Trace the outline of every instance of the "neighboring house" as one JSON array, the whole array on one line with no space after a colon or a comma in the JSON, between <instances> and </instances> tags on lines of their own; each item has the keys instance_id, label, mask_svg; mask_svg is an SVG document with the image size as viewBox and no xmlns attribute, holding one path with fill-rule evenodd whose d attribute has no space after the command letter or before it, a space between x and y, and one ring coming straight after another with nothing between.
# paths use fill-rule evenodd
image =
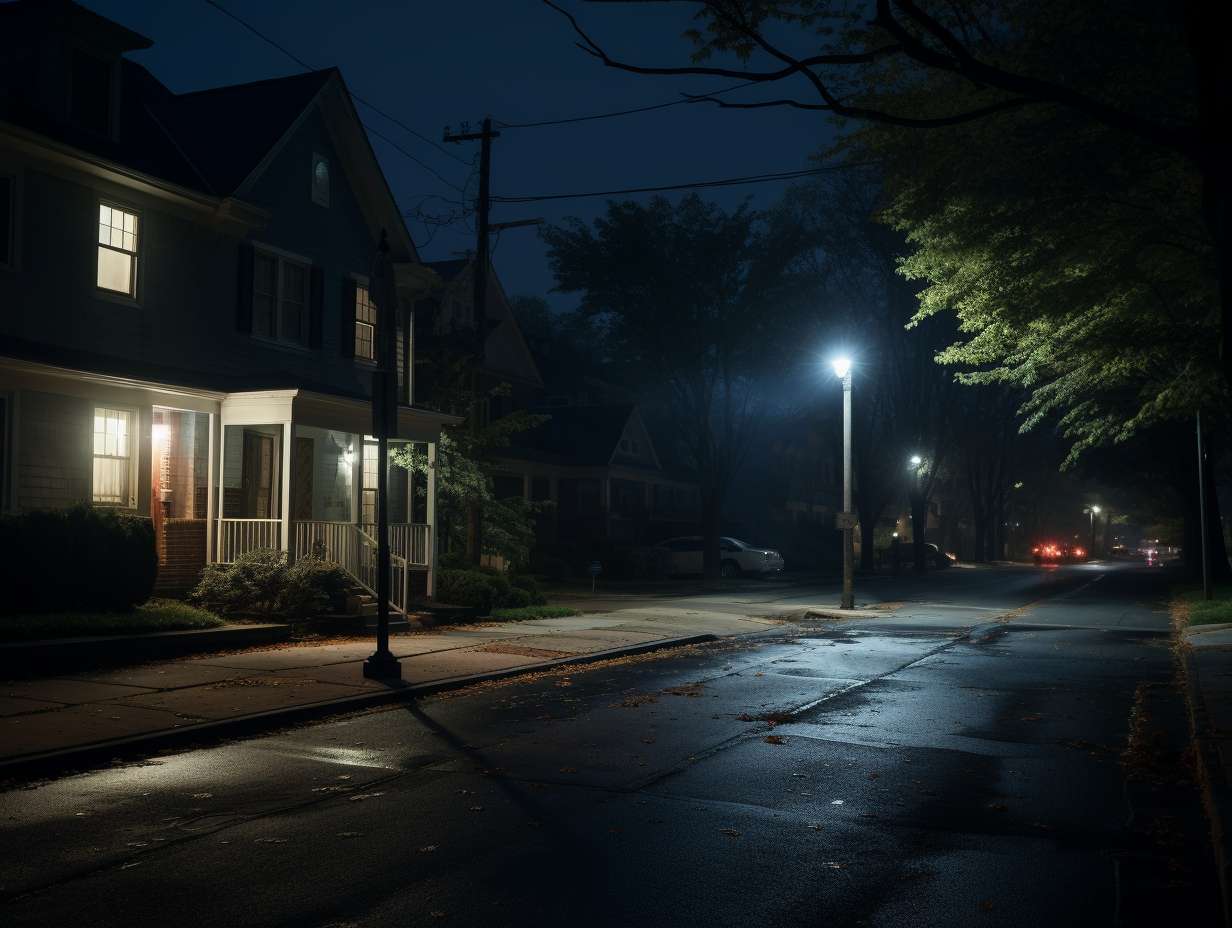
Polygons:
<instances>
[{"instance_id":1,"label":"neighboring house","mask_svg":"<svg viewBox=\"0 0 1232 928\"><path fill-rule=\"evenodd\" d=\"M514 446L504 451L494 466L494 489L499 498L519 496L532 501L553 502L538 522L539 545L585 556L596 542L611 542L636 545L653 543L671 535L696 530L701 500L696 482L668 473L661 464L650 435L635 405L630 404L544 406L531 411L551 416L546 422L516 440Z\"/></svg>"},{"instance_id":2,"label":"neighboring house","mask_svg":"<svg viewBox=\"0 0 1232 928\"><path fill-rule=\"evenodd\" d=\"M537 539L540 549L564 549L587 556L595 543L645 544L676 533L696 530L700 496L695 482L667 472L660 462L649 433L634 404L620 401L622 391L594 380L573 382L561 377L545 382L539 363L528 346L494 268L489 264L484 321L482 362L474 367L478 388L486 391L504 383L509 390L486 401L480 414L493 421L520 409L550 417L546 423L514 438L512 447L503 450L491 467L495 493L501 498L518 497L552 504L538 520ZM416 360L425 359L435 347L464 353L473 348L475 321L471 310L474 260L467 258L427 263L441 281L434 295L419 304L416 339L422 350ZM432 378L427 372L419 377L425 390Z\"/></svg>"},{"instance_id":3,"label":"neighboring house","mask_svg":"<svg viewBox=\"0 0 1232 928\"><path fill-rule=\"evenodd\" d=\"M387 234L400 302L395 319L399 372L397 439L435 447L445 416L412 407L412 305L431 277L424 272L338 70L175 95L123 53L149 47L150 41L67 0L22 0L0 5L0 509L56 508L84 502L150 517L156 526L163 590L190 586L205 561L228 561L257 546L334 558L367 586L376 584L368 523L375 519L375 445L369 440L374 346L382 322L369 300L367 273L382 233ZM394 471L390 489L395 561L404 583L432 591L434 496L429 486L426 506L415 507L411 476Z\"/></svg>"}]
</instances>

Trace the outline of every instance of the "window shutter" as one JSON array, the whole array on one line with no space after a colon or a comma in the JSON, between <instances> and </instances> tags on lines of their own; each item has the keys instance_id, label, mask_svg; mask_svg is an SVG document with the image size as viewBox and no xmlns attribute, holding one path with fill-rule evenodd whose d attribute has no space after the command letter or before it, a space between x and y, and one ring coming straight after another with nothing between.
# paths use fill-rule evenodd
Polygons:
<instances>
[{"instance_id":1,"label":"window shutter","mask_svg":"<svg viewBox=\"0 0 1232 928\"><path fill-rule=\"evenodd\" d=\"M344 276L341 297L340 320L340 353L344 358L354 358L355 340L355 315L356 281L348 276Z\"/></svg>"},{"instance_id":2,"label":"window shutter","mask_svg":"<svg viewBox=\"0 0 1232 928\"><path fill-rule=\"evenodd\" d=\"M236 322L237 330L243 334L251 334L253 326L253 295L254 249L251 243L241 242L239 246L237 282L237 313Z\"/></svg>"},{"instance_id":3,"label":"window shutter","mask_svg":"<svg viewBox=\"0 0 1232 928\"><path fill-rule=\"evenodd\" d=\"M310 271L309 314L309 333L308 342L309 348L318 349L322 346L323 301L324 275L321 266L313 265Z\"/></svg>"}]
</instances>

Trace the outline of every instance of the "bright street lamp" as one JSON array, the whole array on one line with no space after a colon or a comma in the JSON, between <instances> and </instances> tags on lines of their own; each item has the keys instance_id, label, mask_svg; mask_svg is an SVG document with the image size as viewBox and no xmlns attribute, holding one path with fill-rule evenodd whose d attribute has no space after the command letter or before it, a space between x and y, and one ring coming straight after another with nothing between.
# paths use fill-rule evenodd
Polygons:
<instances>
[{"instance_id":1,"label":"bright street lamp","mask_svg":"<svg viewBox=\"0 0 1232 928\"><path fill-rule=\"evenodd\" d=\"M831 362L835 374L842 381L843 395L843 510L838 520L843 533L843 582L840 609L854 609L853 575L854 565L854 541L853 534L855 519L852 509L852 397L851 358L845 355L838 355Z\"/></svg>"},{"instance_id":2,"label":"bright street lamp","mask_svg":"<svg viewBox=\"0 0 1232 928\"><path fill-rule=\"evenodd\" d=\"M1095 516L1101 512L1101 508L1097 505L1092 505L1084 510L1090 516L1090 536L1088 550L1090 556L1094 557L1095 543L1095 531L1094 520Z\"/></svg>"},{"instance_id":3,"label":"bright street lamp","mask_svg":"<svg viewBox=\"0 0 1232 928\"><path fill-rule=\"evenodd\" d=\"M923 462L923 458L917 454L910 457L910 464L918 468Z\"/></svg>"}]
</instances>

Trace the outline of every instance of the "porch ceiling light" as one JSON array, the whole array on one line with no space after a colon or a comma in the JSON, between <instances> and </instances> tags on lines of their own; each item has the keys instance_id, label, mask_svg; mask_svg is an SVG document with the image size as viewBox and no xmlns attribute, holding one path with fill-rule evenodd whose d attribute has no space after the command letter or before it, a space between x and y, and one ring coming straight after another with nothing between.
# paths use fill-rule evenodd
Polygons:
<instances>
[{"instance_id":1,"label":"porch ceiling light","mask_svg":"<svg viewBox=\"0 0 1232 928\"><path fill-rule=\"evenodd\" d=\"M852 365L851 358L845 355L840 355L832 359L831 363L835 374L838 378L843 379L847 377L850 372Z\"/></svg>"}]
</instances>

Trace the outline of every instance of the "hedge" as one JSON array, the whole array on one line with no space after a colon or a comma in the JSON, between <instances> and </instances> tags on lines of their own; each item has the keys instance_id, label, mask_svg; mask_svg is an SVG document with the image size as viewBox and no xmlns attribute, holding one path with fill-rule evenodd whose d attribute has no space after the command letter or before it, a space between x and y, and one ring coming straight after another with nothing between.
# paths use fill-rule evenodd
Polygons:
<instances>
[{"instance_id":1,"label":"hedge","mask_svg":"<svg viewBox=\"0 0 1232 928\"><path fill-rule=\"evenodd\" d=\"M0 561L10 579L0 597L0 614L35 614L72 611L126 612L149 599L159 570L153 526L150 520L107 509L81 505L62 510L39 510L0 517Z\"/></svg>"},{"instance_id":2,"label":"hedge","mask_svg":"<svg viewBox=\"0 0 1232 928\"><path fill-rule=\"evenodd\" d=\"M477 609L486 614L495 608L519 608L543 603L543 598L532 578L516 575L511 577L501 574L482 570L444 569L438 573L435 596L443 603Z\"/></svg>"}]
</instances>

